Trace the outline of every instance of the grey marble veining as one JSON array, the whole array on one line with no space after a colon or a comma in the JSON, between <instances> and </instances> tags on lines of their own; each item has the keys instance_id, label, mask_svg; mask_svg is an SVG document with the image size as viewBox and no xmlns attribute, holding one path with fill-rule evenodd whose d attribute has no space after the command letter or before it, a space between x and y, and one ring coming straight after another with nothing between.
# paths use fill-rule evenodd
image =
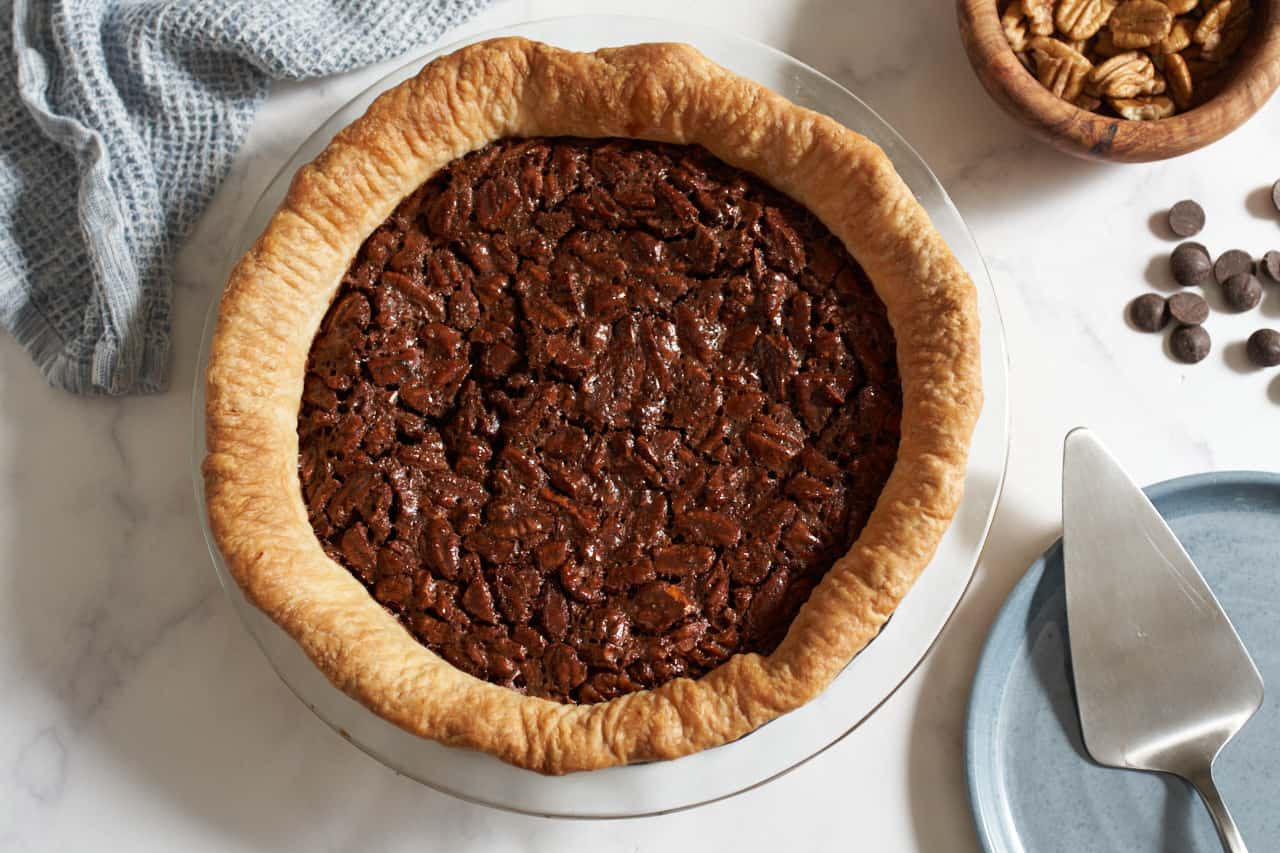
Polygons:
<instances>
[{"instance_id":1,"label":"grey marble veining","mask_svg":"<svg viewBox=\"0 0 1280 853\"><path fill-rule=\"evenodd\" d=\"M961 765L964 704L981 640L1000 601L1026 565L1057 535L1058 445L1068 427L1087 422L1100 432L1141 481L1212 468L1280 468L1280 373L1244 369L1235 347L1260 324L1280 325L1280 289L1251 315L1211 317L1215 351L1193 369L1171 362L1157 337L1132 332L1122 317L1128 299L1151 288L1169 289L1156 259L1174 245L1151 229L1150 215L1183 197L1195 196L1210 214L1202 240L1216 250L1280 248L1280 219L1256 201L1258 189L1280 178L1280 107L1274 104L1227 141L1171 163L1126 167L1081 163L1033 141L989 101L964 62L949 0L905 4L852 0L650 0L643 12L700 21L753 36L790 52L852 88L904 134L937 171L983 246L1002 303L1011 356L1013 443L1006 496L976 579L937 647L911 680L859 731L803 768L759 790L693 813L612 824L583 824L518 817L451 800L392 774L328 731L279 682L235 617L211 571L196 517L191 482L191 384L205 311L218 292L240 224L259 192L299 142L335 108L379 75L378 69L273 92L225 185L178 259L172 388L160 397L123 400L76 399L48 390L12 340L0 340L0 730L0 850L261 850L684 850L974 850ZM471 32L524 19L586 11L636 12L633 2L501 2L466 27Z\"/></svg>"}]
</instances>

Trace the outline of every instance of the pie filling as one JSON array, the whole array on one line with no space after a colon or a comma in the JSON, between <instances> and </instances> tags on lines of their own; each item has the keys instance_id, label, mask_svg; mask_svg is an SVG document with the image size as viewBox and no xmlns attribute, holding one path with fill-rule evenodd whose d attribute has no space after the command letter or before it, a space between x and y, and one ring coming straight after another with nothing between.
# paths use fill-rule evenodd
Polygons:
<instances>
[{"instance_id":1,"label":"pie filling","mask_svg":"<svg viewBox=\"0 0 1280 853\"><path fill-rule=\"evenodd\" d=\"M901 406L893 333L867 277L840 243L808 211L754 177L697 148L635 141L556 139L501 140L452 163L405 200L361 247L311 347L298 423L301 481L311 523L327 554L344 566L425 645L465 672L524 693L565 702L595 702L707 672L737 653L773 651L815 585L860 534L896 460Z\"/></svg>"}]
</instances>

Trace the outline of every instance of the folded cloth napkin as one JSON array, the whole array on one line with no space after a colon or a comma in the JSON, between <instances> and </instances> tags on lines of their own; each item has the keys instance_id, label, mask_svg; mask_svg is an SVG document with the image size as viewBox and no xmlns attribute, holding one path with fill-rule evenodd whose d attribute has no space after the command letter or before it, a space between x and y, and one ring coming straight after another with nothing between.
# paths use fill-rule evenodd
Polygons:
<instances>
[{"instance_id":1,"label":"folded cloth napkin","mask_svg":"<svg viewBox=\"0 0 1280 853\"><path fill-rule=\"evenodd\" d=\"M383 60L433 40L486 4L487 0L0 0L0 41L11 48L0 62L0 323L18 339L53 385L73 392L119 394L162 390L170 345L171 268L175 250L224 177L272 80L316 77Z\"/></svg>"}]
</instances>

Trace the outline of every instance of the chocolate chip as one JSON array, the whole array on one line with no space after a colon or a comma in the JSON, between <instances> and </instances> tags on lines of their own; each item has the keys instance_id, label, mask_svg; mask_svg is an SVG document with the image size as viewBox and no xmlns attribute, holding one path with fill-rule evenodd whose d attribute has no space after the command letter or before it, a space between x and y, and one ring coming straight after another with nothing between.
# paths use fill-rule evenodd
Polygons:
<instances>
[{"instance_id":1,"label":"chocolate chip","mask_svg":"<svg viewBox=\"0 0 1280 853\"><path fill-rule=\"evenodd\" d=\"M1248 356L1253 363L1261 367L1271 367L1280 365L1280 333L1275 330L1266 328L1255 331L1249 338L1246 347Z\"/></svg>"},{"instance_id":2,"label":"chocolate chip","mask_svg":"<svg viewBox=\"0 0 1280 853\"><path fill-rule=\"evenodd\" d=\"M1180 237L1189 237L1198 233L1203 227L1205 223L1205 213L1202 207L1196 202L1190 199L1177 202L1170 210L1168 219L1171 230Z\"/></svg>"},{"instance_id":3,"label":"chocolate chip","mask_svg":"<svg viewBox=\"0 0 1280 853\"><path fill-rule=\"evenodd\" d=\"M1269 251L1259 260L1257 266L1259 276L1270 283L1275 284L1280 284L1280 251Z\"/></svg>"},{"instance_id":4,"label":"chocolate chip","mask_svg":"<svg viewBox=\"0 0 1280 853\"><path fill-rule=\"evenodd\" d=\"M1178 360L1190 364L1198 363L1204 359L1209 353L1211 346L1210 338L1206 330L1201 326L1188 326L1184 325L1175 329L1170 338L1170 343L1173 354Z\"/></svg>"},{"instance_id":5,"label":"chocolate chip","mask_svg":"<svg viewBox=\"0 0 1280 853\"><path fill-rule=\"evenodd\" d=\"M1213 275L1213 263L1207 250L1202 244L1194 242L1185 242L1175 248L1171 256L1171 271L1176 282L1182 286L1201 286L1209 283Z\"/></svg>"},{"instance_id":6,"label":"chocolate chip","mask_svg":"<svg viewBox=\"0 0 1280 853\"><path fill-rule=\"evenodd\" d=\"M1273 185L1271 193L1273 204L1279 212L1280 210L1280 179Z\"/></svg>"},{"instance_id":7,"label":"chocolate chip","mask_svg":"<svg viewBox=\"0 0 1280 853\"><path fill-rule=\"evenodd\" d=\"M1210 313L1208 303L1199 295L1188 292L1180 292L1169 298L1167 305L1169 315L1177 322L1184 325L1198 325L1207 320Z\"/></svg>"},{"instance_id":8,"label":"chocolate chip","mask_svg":"<svg viewBox=\"0 0 1280 853\"><path fill-rule=\"evenodd\" d=\"M1224 283L1231 277L1238 274L1250 272L1253 268L1253 259L1248 253L1237 249L1233 249L1223 253L1218 259L1214 266L1215 277L1219 283Z\"/></svg>"},{"instance_id":9,"label":"chocolate chip","mask_svg":"<svg viewBox=\"0 0 1280 853\"><path fill-rule=\"evenodd\" d=\"M1222 288L1225 301L1231 309L1238 312L1250 310L1258 305L1263 295L1262 287L1255 276L1248 272L1243 272L1232 275L1223 283Z\"/></svg>"},{"instance_id":10,"label":"chocolate chip","mask_svg":"<svg viewBox=\"0 0 1280 853\"><path fill-rule=\"evenodd\" d=\"M1168 324L1169 314L1166 300L1158 294L1146 294L1135 299L1129 305L1129 316L1132 323L1140 330L1148 332L1160 331Z\"/></svg>"}]
</instances>

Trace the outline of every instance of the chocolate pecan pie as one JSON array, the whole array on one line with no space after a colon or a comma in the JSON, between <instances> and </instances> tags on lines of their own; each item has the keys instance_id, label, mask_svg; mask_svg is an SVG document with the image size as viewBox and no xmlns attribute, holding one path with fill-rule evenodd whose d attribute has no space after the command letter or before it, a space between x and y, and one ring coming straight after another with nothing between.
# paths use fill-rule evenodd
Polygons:
<instances>
[{"instance_id":1,"label":"chocolate pecan pie","mask_svg":"<svg viewBox=\"0 0 1280 853\"><path fill-rule=\"evenodd\" d=\"M478 44L436 61L380 99L296 177L284 204L233 274L222 305L208 372L206 495L217 544L247 596L286 629L337 685L404 729L551 774L685 754L729 741L815 696L879 630L931 556L958 503L969 437L980 405L974 289L882 152L858 135L719 68L686 46L647 44L583 55L510 38Z\"/></svg>"}]
</instances>

